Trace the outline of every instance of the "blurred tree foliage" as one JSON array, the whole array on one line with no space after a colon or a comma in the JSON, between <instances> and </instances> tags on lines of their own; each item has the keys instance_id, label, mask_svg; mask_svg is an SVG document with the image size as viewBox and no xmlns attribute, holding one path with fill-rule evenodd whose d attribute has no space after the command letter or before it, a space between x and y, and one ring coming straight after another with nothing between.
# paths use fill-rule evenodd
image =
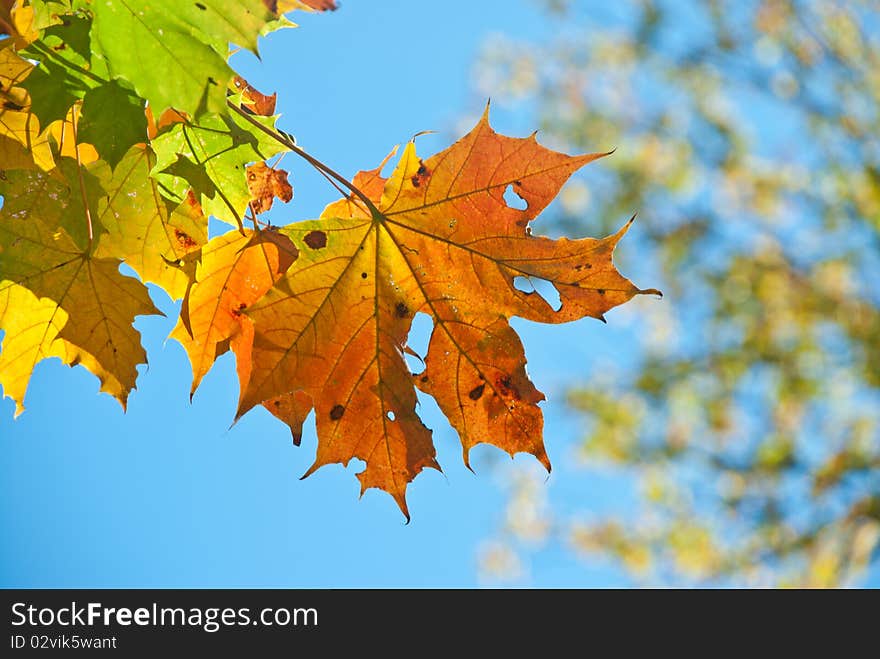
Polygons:
<instances>
[{"instance_id":1,"label":"blurred tree foliage","mask_svg":"<svg viewBox=\"0 0 880 659\"><path fill-rule=\"evenodd\" d=\"M880 3L834 0L564 2L544 2L560 18L559 31L545 44L513 43L501 36L486 45L477 70L479 90L504 103L526 103L538 113L544 141L577 152L617 146L616 153L595 167L589 187L574 180L565 191L558 220L568 232L583 234L613 230L626 215L640 211L636 235L647 243L622 251L654 256L649 262L621 263L623 272L664 289L664 302L639 306L645 324L635 327L642 349L636 368L573 386L567 403L584 421L582 452L587 464L610 463L634 476L641 489L640 512L629 519L556 519L529 484L514 488L506 526L482 563L511 564L510 548L531 546L536 523L550 542L563 542L580 552L614 557L641 583L827 586L858 584L880 551L880 119Z\"/></svg>"}]
</instances>

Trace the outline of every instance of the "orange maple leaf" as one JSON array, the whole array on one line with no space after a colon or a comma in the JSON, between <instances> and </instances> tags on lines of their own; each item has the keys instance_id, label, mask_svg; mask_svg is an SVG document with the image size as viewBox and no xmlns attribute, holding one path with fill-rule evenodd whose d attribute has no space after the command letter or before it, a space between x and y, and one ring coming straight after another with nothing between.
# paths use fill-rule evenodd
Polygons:
<instances>
[{"instance_id":1,"label":"orange maple leaf","mask_svg":"<svg viewBox=\"0 0 880 659\"><path fill-rule=\"evenodd\" d=\"M317 458L306 476L325 464L360 458L367 465L358 475L363 491L374 486L390 493L407 517L406 486L425 466L439 469L430 432L416 414L417 389L433 396L461 437L465 462L472 446L488 442L510 453L529 452L550 469L542 438L543 416L538 404L544 397L526 375L524 349L507 319L514 316L553 324L590 316L601 320L605 312L641 293L660 293L637 288L613 267L612 252L630 224L605 239L553 239L532 235L528 224L550 203L573 171L607 153L570 156L539 146L534 136L522 139L500 136L490 127L487 112L468 135L428 160L418 159L413 142L407 145L391 177L385 180L378 169L358 174L354 183L361 194L329 204L319 220L296 223L280 230L299 254L269 291L242 311L251 322L252 342L239 341L236 349L241 390L238 416L262 403L290 425L296 442L309 409L316 409L318 440ZM413 315L426 312L434 324L423 372L412 374L404 358ZM537 293L520 291L513 283L519 277L542 279L554 284L562 304L557 310ZM510 186L527 204L525 209L512 208L503 197Z\"/></svg>"}]
</instances>

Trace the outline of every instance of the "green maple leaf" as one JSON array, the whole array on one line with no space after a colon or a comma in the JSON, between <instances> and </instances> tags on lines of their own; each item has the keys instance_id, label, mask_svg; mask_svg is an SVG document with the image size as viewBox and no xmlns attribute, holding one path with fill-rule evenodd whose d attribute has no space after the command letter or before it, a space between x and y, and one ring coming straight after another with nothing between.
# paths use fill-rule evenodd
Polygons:
<instances>
[{"instance_id":1,"label":"green maple leaf","mask_svg":"<svg viewBox=\"0 0 880 659\"><path fill-rule=\"evenodd\" d=\"M131 146L147 140L147 122L144 110L144 101L116 81L111 81L88 91L84 96L78 132L78 140L92 144L111 167L115 167Z\"/></svg>"},{"instance_id":2,"label":"green maple leaf","mask_svg":"<svg viewBox=\"0 0 880 659\"><path fill-rule=\"evenodd\" d=\"M104 0L93 4L94 20L92 35L97 42L112 76L129 80L139 95L148 100L156 116L167 108L172 107L193 116L206 112L221 112L225 108L226 84L233 74L226 61L229 43L235 43L256 52L257 36L264 25L275 18L260 0L203 0L199 2L179 2L175 0L155 0L148 3L131 0Z\"/></svg>"}]
</instances>

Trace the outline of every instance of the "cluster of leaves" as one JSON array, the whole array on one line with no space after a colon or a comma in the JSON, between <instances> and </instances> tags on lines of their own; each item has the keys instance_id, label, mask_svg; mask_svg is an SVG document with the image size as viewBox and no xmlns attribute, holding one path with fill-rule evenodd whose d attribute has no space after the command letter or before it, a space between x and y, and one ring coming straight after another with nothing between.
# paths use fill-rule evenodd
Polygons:
<instances>
[{"instance_id":1,"label":"cluster of leaves","mask_svg":"<svg viewBox=\"0 0 880 659\"><path fill-rule=\"evenodd\" d=\"M416 414L417 390L433 396L460 435L465 453L478 442L492 443L511 453L528 451L550 468L542 440L541 394L526 376L523 346L507 321L512 315L553 323L602 314L642 292L615 270L610 256L629 224L604 239L555 240L531 235L529 223L555 196L573 171L605 154L570 156L541 147L534 138L507 138L492 131L486 114L469 134L439 154L422 161L410 142L388 179L378 169L357 173L352 184L299 148L290 136L275 127L274 96L265 96L237 77L227 63L230 43L256 52L258 36L290 24L282 15L291 8L332 8L330 1L204 0L199 2L88 0L4 2L1 22L8 35L0 44L0 195L0 327L5 333L0 360L0 385L21 406L34 365L48 356L84 366L100 378L101 388L125 404L146 355L132 323L136 315L157 313L144 284L154 284L183 303L173 337L185 347L193 367L193 392L221 353L234 351L241 391L238 416L261 404L289 425L298 444L305 416L315 409L319 442L313 471L324 464L362 458L361 486L389 491L406 515L405 486L425 467L439 468L430 432ZM287 202L293 194L286 174L268 161L291 150L345 189L344 198L329 205L319 219L274 228L257 219L278 197ZM413 315L429 313L435 325L422 372L412 374L404 358ZM516 277L550 280L560 293L561 308L514 285ZM208 240L208 215L235 227ZM511 207L504 200L509 188L528 204L524 210ZM139 279L119 272L123 261Z\"/></svg>"},{"instance_id":2,"label":"cluster of leaves","mask_svg":"<svg viewBox=\"0 0 880 659\"><path fill-rule=\"evenodd\" d=\"M601 377L570 390L569 405L584 421L583 454L591 464L611 463L644 487L643 508L634 519L556 519L548 506L541 524L578 551L614 557L637 578L649 582L826 585L854 583L877 558L880 535L880 298L877 290L880 225L880 49L876 3L779 0L759 3L645 1L626 3L624 21L572 2L551 3L578 32L542 47L499 43L486 50L483 79L506 85L508 98L536 99L544 133L570 148L597 139L620 149L590 192L571 188L560 223L569 229L596 228L621 208L651 207L644 231L657 246L647 267L659 274L672 303L647 310L644 324L634 327L646 340L639 365L608 382Z\"/></svg>"}]
</instances>

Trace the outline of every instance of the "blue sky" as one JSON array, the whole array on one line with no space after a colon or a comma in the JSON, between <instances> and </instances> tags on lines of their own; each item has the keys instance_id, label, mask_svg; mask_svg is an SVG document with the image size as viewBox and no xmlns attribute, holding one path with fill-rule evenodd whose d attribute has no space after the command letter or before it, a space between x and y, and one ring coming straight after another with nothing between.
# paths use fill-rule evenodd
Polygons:
<instances>
[{"instance_id":1,"label":"blue sky","mask_svg":"<svg viewBox=\"0 0 880 659\"><path fill-rule=\"evenodd\" d=\"M0 564L0 585L50 587L202 586L309 587L384 586L478 586L476 552L502 521L506 496L502 485L506 471L535 461L519 455L515 465L495 449L479 447L472 456L476 477L463 467L457 438L430 400L423 403L426 424L432 427L444 473L422 473L408 491L412 523L407 526L391 497L372 489L359 501L355 467L327 466L303 482L297 479L313 461L316 439L311 420L301 447L293 447L287 428L258 409L230 428L238 394L231 354L222 357L189 404L190 369L182 347L166 339L179 307L155 290L157 303L169 316L138 319L151 364L142 371L126 415L112 398L97 393L98 381L81 368L69 369L52 360L38 365L26 399L27 412L14 422L12 401L0 401L0 523L4 531ZM515 38L540 39L553 28L535 2L427 2L347 0L339 12L295 17L302 28L273 34L262 42L262 63L246 53L235 58L235 67L260 90L279 93L280 127L294 134L302 146L343 174L375 166L390 149L423 129L439 131L418 139L422 154L434 153L451 142L462 117L478 117L486 101L471 93L472 64L480 46L490 34L502 32ZM523 337L531 376L548 395L545 438L555 471L543 484L564 510L614 511L631 505L621 482L579 469L571 456L578 429L562 413L561 389L572 376L589 374L593 360L618 360L632 338L611 312L608 326L588 320L559 327L515 322ZM536 586L625 585L626 576L607 565L557 560L558 547L535 555L526 584ZM294 202L272 213L276 225L316 216L337 194L320 176L290 155L284 161L296 189ZM492 113L496 130L530 133L517 109L496 108ZM635 310L656 300L635 299Z\"/></svg>"}]
</instances>

